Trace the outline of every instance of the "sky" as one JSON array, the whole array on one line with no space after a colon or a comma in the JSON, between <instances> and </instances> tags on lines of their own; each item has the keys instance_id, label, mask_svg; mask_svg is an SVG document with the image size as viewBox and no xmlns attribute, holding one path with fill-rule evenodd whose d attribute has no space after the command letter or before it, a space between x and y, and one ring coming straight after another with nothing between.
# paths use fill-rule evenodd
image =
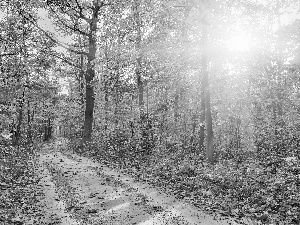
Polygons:
<instances>
[{"instance_id":1,"label":"sky","mask_svg":"<svg viewBox=\"0 0 300 225\"><path fill-rule=\"evenodd\" d=\"M60 42L66 45L70 44L72 41L72 37L70 36L68 36L59 31L55 29L55 26L52 21L48 18L48 14L46 10L41 8L40 8L37 13L39 17L38 24L42 29L51 33L55 34L55 36L54 37ZM57 47L55 48L59 51L65 51L65 49L61 47Z\"/></svg>"},{"instance_id":2,"label":"sky","mask_svg":"<svg viewBox=\"0 0 300 225\"><path fill-rule=\"evenodd\" d=\"M52 22L48 17L48 14L46 10L44 9L39 9L37 13L39 17L38 24L42 29L51 33L55 34L55 38L60 42L66 45L70 44L72 41L72 37L64 34L55 29L55 25ZM58 81L61 86L61 90L59 93L59 94L68 95L68 80L65 78L59 78L59 80ZM59 46L55 48L55 49L60 52L66 52L66 49L63 48Z\"/></svg>"}]
</instances>

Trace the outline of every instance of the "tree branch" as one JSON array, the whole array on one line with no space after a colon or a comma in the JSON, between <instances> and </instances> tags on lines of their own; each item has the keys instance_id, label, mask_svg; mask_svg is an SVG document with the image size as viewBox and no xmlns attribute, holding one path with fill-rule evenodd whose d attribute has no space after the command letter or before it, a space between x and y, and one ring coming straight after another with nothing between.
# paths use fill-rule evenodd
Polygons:
<instances>
[{"instance_id":1,"label":"tree branch","mask_svg":"<svg viewBox=\"0 0 300 225\"><path fill-rule=\"evenodd\" d=\"M33 21L32 20L31 18L33 18L30 14L26 15L25 15L24 11L21 11L20 9L20 14L23 16L39 30L45 34L45 36L58 45L69 51L70 51L76 54L82 54L88 56L88 53L83 51L78 51L74 50L69 47L66 46L62 43L55 39L49 34Z\"/></svg>"},{"instance_id":2,"label":"tree branch","mask_svg":"<svg viewBox=\"0 0 300 225\"><path fill-rule=\"evenodd\" d=\"M78 28L77 24L74 24L74 27L71 26L61 21L60 22L61 24L67 28L73 31L78 32L82 35L87 36L87 38L89 34L83 31Z\"/></svg>"},{"instance_id":3,"label":"tree branch","mask_svg":"<svg viewBox=\"0 0 300 225\"><path fill-rule=\"evenodd\" d=\"M78 68L76 69L81 69L81 67L80 66L75 64L68 60L64 58L59 56L60 55L54 54L53 55L53 56L62 60L64 60L62 61L68 64L73 67Z\"/></svg>"},{"instance_id":4,"label":"tree branch","mask_svg":"<svg viewBox=\"0 0 300 225\"><path fill-rule=\"evenodd\" d=\"M17 53L13 52L15 53L4 53L0 54L0 58L1 57L12 55L17 55Z\"/></svg>"},{"instance_id":5,"label":"tree branch","mask_svg":"<svg viewBox=\"0 0 300 225\"><path fill-rule=\"evenodd\" d=\"M85 36L89 36L87 35L89 34L79 29L78 26L76 29L76 23L73 28L72 26L71 26L63 22L61 18L60 18L55 10L50 6L49 7L50 9L55 16L57 20L58 20L61 25L60 26L62 29L61 24L64 27L76 32L78 32L83 35ZM80 16L76 15L72 15L68 12L66 11L62 11L66 14L71 17L74 16L80 18Z\"/></svg>"},{"instance_id":6,"label":"tree branch","mask_svg":"<svg viewBox=\"0 0 300 225\"><path fill-rule=\"evenodd\" d=\"M82 19L86 21L88 23L92 22L90 21L92 20L88 18L83 15L83 9L80 5L78 1L79 0L75 0L76 3L79 10L79 15L77 15L77 17Z\"/></svg>"}]
</instances>

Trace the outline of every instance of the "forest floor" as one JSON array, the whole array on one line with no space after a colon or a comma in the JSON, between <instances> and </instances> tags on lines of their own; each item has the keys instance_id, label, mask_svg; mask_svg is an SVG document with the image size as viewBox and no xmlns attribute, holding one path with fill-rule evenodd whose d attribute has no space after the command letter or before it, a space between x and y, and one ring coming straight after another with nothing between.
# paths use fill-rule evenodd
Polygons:
<instances>
[{"instance_id":1,"label":"forest floor","mask_svg":"<svg viewBox=\"0 0 300 225\"><path fill-rule=\"evenodd\" d=\"M116 225L137 224L141 225L156 224L209 224L213 225L230 223L226 221L219 221L188 204L181 202L170 195L165 194L145 183L138 182L133 178L94 161L86 157L80 156L66 149L66 139L56 139L55 142L45 144L40 151L34 153L35 157L29 156L25 158L23 150L18 153L23 155L16 156L10 161L10 165L5 165L9 160L2 161L2 172L18 165L14 172L10 171L13 176L7 177L2 173L0 187L2 189L0 210L0 224L6 225L11 224L60 224L64 225L95 224L111 224Z\"/></svg>"},{"instance_id":2,"label":"forest floor","mask_svg":"<svg viewBox=\"0 0 300 225\"><path fill-rule=\"evenodd\" d=\"M188 155L179 152L174 155L169 153L165 156L152 156L143 166L135 154L130 158L115 156L116 150L105 149L95 146L88 147L82 152L76 148L73 142L62 138L56 138L52 142L27 146L14 147L9 145L0 145L0 225L21 224L36 224L40 225L69 224L87 225L96 224L125 224L147 225L152 224L205 224L218 225L227 224L299 224L300 209L299 204L300 195L299 193L300 165L299 161L287 161L288 157L282 160L278 170L275 174L273 164L271 168L261 166L257 163L251 164L245 162L243 167L236 168L230 164L228 166L220 164L213 167L207 165L194 167L191 162L196 159L186 161L177 154Z\"/></svg>"}]
</instances>

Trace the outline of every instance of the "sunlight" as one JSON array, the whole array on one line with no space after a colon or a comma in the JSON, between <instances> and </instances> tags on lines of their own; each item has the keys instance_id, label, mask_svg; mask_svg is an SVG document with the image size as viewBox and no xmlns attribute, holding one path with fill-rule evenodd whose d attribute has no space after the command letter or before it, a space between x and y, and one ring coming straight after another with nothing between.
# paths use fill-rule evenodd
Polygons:
<instances>
[{"instance_id":1,"label":"sunlight","mask_svg":"<svg viewBox=\"0 0 300 225\"><path fill-rule=\"evenodd\" d=\"M66 78L59 78L59 79L58 81L61 87L61 89L58 93L58 94L63 95L69 95L69 89L68 91L69 87L69 84Z\"/></svg>"},{"instance_id":2,"label":"sunlight","mask_svg":"<svg viewBox=\"0 0 300 225\"><path fill-rule=\"evenodd\" d=\"M250 49L250 37L245 35L236 35L229 39L228 43L227 44L229 49L233 51L249 51Z\"/></svg>"}]
</instances>

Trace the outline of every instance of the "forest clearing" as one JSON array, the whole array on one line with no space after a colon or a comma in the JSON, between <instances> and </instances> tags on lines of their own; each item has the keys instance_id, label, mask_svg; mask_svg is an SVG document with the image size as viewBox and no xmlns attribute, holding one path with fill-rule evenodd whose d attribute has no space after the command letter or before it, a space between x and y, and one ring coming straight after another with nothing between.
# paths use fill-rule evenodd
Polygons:
<instances>
[{"instance_id":1,"label":"forest clearing","mask_svg":"<svg viewBox=\"0 0 300 225\"><path fill-rule=\"evenodd\" d=\"M0 0L0 225L17 224L141 224L250 224L282 224L295 225L300 224L300 18L300 2L295 0L71 0Z\"/></svg>"}]
</instances>

